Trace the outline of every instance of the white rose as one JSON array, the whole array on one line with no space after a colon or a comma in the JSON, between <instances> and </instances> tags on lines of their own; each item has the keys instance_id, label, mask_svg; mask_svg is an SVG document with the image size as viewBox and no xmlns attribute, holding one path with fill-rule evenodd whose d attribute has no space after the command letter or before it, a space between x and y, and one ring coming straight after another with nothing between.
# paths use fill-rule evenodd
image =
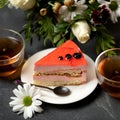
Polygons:
<instances>
[{"instance_id":1,"label":"white rose","mask_svg":"<svg viewBox=\"0 0 120 120\"><path fill-rule=\"evenodd\" d=\"M79 21L75 23L72 27L72 31L74 35L75 35L79 42L80 41L81 43L85 43L90 39L90 35L91 31L90 27L86 21Z\"/></svg>"},{"instance_id":2,"label":"white rose","mask_svg":"<svg viewBox=\"0 0 120 120\"><path fill-rule=\"evenodd\" d=\"M9 0L11 5L17 8L19 8L23 10L27 10L30 9L35 5L36 1L37 0Z\"/></svg>"}]
</instances>

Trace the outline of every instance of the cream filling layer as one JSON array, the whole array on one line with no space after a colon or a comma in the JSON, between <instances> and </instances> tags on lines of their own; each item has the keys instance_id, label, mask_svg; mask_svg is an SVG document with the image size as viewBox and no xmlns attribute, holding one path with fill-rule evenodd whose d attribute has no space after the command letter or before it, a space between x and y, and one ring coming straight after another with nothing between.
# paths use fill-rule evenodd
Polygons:
<instances>
[{"instance_id":1,"label":"cream filling layer","mask_svg":"<svg viewBox=\"0 0 120 120\"><path fill-rule=\"evenodd\" d=\"M79 69L75 70L71 69L73 70L66 70L56 71L42 72L37 72L33 75L38 76L42 76L46 75L47 76L52 75L65 76L75 77L79 77L82 76L83 72L87 72L86 71L85 69L84 71Z\"/></svg>"}]
</instances>

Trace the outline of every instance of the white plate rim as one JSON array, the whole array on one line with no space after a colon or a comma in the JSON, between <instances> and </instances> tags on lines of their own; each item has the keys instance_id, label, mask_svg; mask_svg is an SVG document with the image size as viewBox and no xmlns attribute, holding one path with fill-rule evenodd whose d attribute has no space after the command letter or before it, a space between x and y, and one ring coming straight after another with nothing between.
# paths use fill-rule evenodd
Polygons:
<instances>
[{"instance_id":1,"label":"white plate rim","mask_svg":"<svg viewBox=\"0 0 120 120\"><path fill-rule=\"evenodd\" d=\"M85 98L94 91L98 83L98 81L95 73L95 69L94 62L88 55L84 54L85 57L88 63L88 72L87 76L88 82L84 84L76 86L67 86L72 92L72 94L68 96L64 97L62 97L55 95L49 91L47 91L41 90L41 95L42 93L41 100L47 103L56 104L68 104L76 102L81 100ZM56 48L47 48L49 49L45 49L38 52L33 55L27 60L23 66L21 73L21 81L25 83L32 83L33 85L33 81L32 76L34 72L34 62L38 60L49 53L50 52L54 50ZM80 95L78 94L77 93L81 92ZM42 89L41 87L40 89ZM93 73L90 73L91 72Z\"/></svg>"}]
</instances>

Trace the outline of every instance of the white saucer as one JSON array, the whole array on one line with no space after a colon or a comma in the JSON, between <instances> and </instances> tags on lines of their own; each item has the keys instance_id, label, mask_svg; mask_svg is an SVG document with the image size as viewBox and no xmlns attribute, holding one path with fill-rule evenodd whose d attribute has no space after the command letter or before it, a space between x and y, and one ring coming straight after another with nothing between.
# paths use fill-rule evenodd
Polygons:
<instances>
[{"instance_id":1,"label":"white saucer","mask_svg":"<svg viewBox=\"0 0 120 120\"><path fill-rule=\"evenodd\" d=\"M40 87L42 95L41 100L48 103L57 104L67 104L75 102L81 100L86 97L93 92L96 87L98 83L95 72L94 62L93 61L90 57L85 54L84 54L86 59L88 63L87 74L87 80L88 82L84 84L77 86L66 86L71 89L71 93L70 95L65 97L61 97L56 95L52 92L48 90L41 88ZM23 66L21 74L21 78L22 82L29 83L33 83L34 63L41 58L46 55L50 52L56 48L51 48L49 49L43 50L39 52L38 52L32 56L27 60Z\"/></svg>"}]
</instances>

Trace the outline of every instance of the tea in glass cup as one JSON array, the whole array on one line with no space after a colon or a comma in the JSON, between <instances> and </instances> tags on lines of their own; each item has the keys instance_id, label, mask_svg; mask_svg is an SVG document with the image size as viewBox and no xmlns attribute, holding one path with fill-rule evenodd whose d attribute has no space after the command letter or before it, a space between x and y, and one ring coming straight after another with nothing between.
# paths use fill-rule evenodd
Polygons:
<instances>
[{"instance_id":1,"label":"tea in glass cup","mask_svg":"<svg viewBox=\"0 0 120 120\"><path fill-rule=\"evenodd\" d=\"M25 45L23 37L17 32L13 30L9 29L0 29L0 78L5 78L11 76L16 72L17 72L17 71L21 65L24 59L24 51Z\"/></svg>"},{"instance_id":2,"label":"tea in glass cup","mask_svg":"<svg viewBox=\"0 0 120 120\"><path fill-rule=\"evenodd\" d=\"M99 83L103 89L105 91L111 96L118 98L120 98L120 48L112 48L114 49L109 49L101 53L97 58L95 62L96 73L98 78Z\"/></svg>"}]
</instances>

